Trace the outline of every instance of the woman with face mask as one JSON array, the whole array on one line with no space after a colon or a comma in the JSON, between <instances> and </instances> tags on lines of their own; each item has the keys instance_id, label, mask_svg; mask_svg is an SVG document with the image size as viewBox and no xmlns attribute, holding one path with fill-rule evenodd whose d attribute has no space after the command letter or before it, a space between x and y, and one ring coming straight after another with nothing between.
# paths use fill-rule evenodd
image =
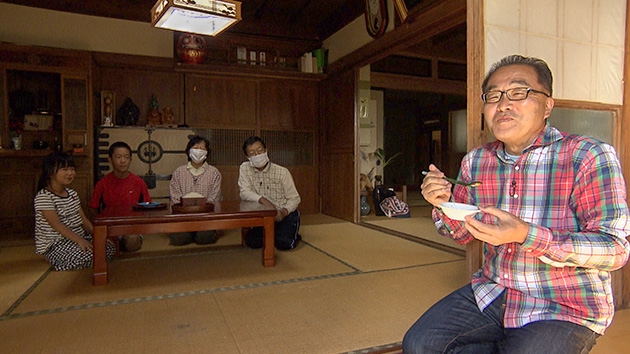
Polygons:
<instances>
[{"instance_id":1,"label":"woman with face mask","mask_svg":"<svg viewBox=\"0 0 630 354\"><path fill-rule=\"evenodd\" d=\"M200 194L206 198L206 202L213 203L222 200L221 189L221 175L217 168L208 164L207 160L209 156L209 142L206 138L199 136L194 136L188 143L185 151L188 158L188 163L179 167L173 172L170 184L170 198L171 204L179 204L182 197L193 192ZM172 245L184 245L194 242L198 244L207 244L216 242L217 238L217 232L213 230L209 231L189 232L169 234Z\"/></svg>"}]
</instances>

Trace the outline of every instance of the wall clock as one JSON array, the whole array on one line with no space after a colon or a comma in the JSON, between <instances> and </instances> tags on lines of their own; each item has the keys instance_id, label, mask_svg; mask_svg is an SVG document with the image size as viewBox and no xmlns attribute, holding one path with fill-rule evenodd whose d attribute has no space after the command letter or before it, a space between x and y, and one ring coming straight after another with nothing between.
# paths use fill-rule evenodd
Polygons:
<instances>
[{"instance_id":1,"label":"wall clock","mask_svg":"<svg viewBox=\"0 0 630 354\"><path fill-rule=\"evenodd\" d=\"M386 0L365 0L365 15L367 32L371 36L375 38L380 37L384 33L388 23L388 14Z\"/></svg>"}]
</instances>

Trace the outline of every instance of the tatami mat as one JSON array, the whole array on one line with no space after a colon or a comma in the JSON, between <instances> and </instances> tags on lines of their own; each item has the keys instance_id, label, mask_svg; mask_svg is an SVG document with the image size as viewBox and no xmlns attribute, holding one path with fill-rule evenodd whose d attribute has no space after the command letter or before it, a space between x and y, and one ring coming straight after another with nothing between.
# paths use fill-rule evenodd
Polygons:
<instances>
[{"instance_id":1,"label":"tatami mat","mask_svg":"<svg viewBox=\"0 0 630 354\"><path fill-rule=\"evenodd\" d=\"M8 310L17 299L23 294L41 277L45 274L48 268L48 263L39 256L34 253L34 246L13 246L0 248L0 314Z\"/></svg>"},{"instance_id":2,"label":"tatami mat","mask_svg":"<svg viewBox=\"0 0 630 354\"><path fill-rule=\"evenodd\" d=\"M435 226L431 218L423 217L414 217L412 218L390 218L378 220L373 220L367 221L367 223L393 230L445 245L451 247L463 250L465 250L466 246L455 243L452 239L443 236L437 233Z\"/></svg>"},{"instance_id":3,"label":"tatami mat","mask_svg":"<svg viewBox=\"0 0 630 354\"><path fill-rule=\"evenodd\" d=\"M315 225L303 226L301 231L309 243L334 257L342 260L348 264L363 271L369 271L377 269L387 269L462 259L462 257L428 247L408 240L385 234L356 224L346 223L338 224L333 228L328 225Z\"/></svg>"},{"instance_id":4,"label":"tatami mat","mask_svg":"<svg viewBox=\"0 0 630 354\"><path fill-rule=\"evenodd\" d=\"M3 307L0 319L0 353L187 353L272 354L374 353L383 348L396 348L391 353L400 353L400 342L407 329L427 308L444 296L467 282L464 257L434 249L401 237L320 215L303 224L301 231L304 241L296 250L276 253L276 267L264 268L261 261L261 252L240 247L240 230L227 230L215 245L169 247L167 235L147 235L141 252L125 254L110 264L110 283L104 286L91 286L91 269L65 272L50 271L46 262L35 254L33 245L0 248L0 303ZM591 353L625 353L630 321L630 310L618 311L612 325Z\"/></svg>"},{"instance_id":5,"label":"tatami mat","mask_svg":"<svg viewBox=\"0 0 630 354\"><path fill-rule=\"evenodd\" d=\"M326 215L322 214L301 214L301 225L311 225L322 224L341 223L348 222L341 219Z\"/></svg>"},{"instance_id":6,"label":"tatami mat","mask_svg":"<svg viewBox=\"0 0 630 354\"><path fill-rule=\"evenodd\" d=\"M151 301L18 318L0 322L1 352L52 352L76 353L83 352L114 353L292 353L337 353L400 341L405 331L427 307L449 292L465 283L463 261L391 271L386 271L301 282Z\"/></svg>"},{"instance_id":7,"label":"tatami mat","mask_svg":"<svg viewBox=\"0 0 630 354\"><path fill-rule=\"evenodd\" d=\"M181 253L152 257L141 257L111 262L109 266L110 279L108 284L103 286L91 286L92 269L66 272L51 272L15 310L13 314L85 305L104 302L114 302L139 299L151 299L157 296L179 296L188 292L216 291L214 289L231 288L298 279L326 276L354 271L353 269L313 248L303 244L289 252L276 252L276 267L265 268L262 264L261 250L254 250L239 248L215 251L207 247L197 253Z\"/></svg>"}]
</instances>

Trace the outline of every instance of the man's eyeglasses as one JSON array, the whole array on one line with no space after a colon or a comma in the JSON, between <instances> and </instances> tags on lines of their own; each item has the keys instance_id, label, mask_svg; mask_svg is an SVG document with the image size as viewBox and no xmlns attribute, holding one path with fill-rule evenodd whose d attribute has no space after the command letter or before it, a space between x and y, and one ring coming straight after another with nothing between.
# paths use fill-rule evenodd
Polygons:
<instances>
[{"instance_id":1,"label":"man's eyeglasses","mask_svg":"<svg viewBox=\"0 0 630 354\"><path fill-rule=\"evenodd\" d=\"M518 101L525 100L528 96L530 92L542 94L548 97L552 96L544 92L525 87L516 87L503 91L489 91L481 95L482 100L486 103L496 103L500 101L505 93L508 99L512 101Z\"/></svg>"}]
</instances>

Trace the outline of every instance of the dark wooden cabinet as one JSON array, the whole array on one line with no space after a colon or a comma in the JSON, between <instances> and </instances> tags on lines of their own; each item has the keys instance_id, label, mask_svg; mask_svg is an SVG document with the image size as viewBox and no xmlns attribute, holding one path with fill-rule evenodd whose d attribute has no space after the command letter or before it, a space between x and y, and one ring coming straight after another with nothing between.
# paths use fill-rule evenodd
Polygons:
<instances>
[{"instance_id":1,"label":"dark wooden cabinet","mask_svg":"<svg viewBox=\"0 0 630 354\"><path fill-rule=\"evenodd\" d=\"M187 74L185 79L186 111L186 122L190 127L227 128L251 128L256 126L257 114L257 80L240 77L221 77L213 75L207 75Z\"/></svg>"},{"instance_id":2,"label":"dark wooden cabinet","mask_svg":"<svg viewBox=\"0 0 630 354\"><path fill-rule=\"evenodd\" d=\"M0 120L0 136L2 140L0 152L0 191L5 202L0 203L0 242L31 240L34 232L34 213L33 200L37 190L37 184L41 171L43 157L52 152L56 143L61 143L64 150L73 152L78 174L70 187L78 191L84 208L92 191L92 134L91 77L91 55L85 52L58 49L0 44ZM15 150L10 137L15 134L14 126L22 125L26 128L22 133L22 150Z\"/></svg>"},{"instance_id":3,"label":"dark wooden cabinet","mask_svg":"<svg viewBox=\"0 0 630 354\"><path fill-rule=\"evenodd\" d=\"M261 126L266 129L273 128L298 129L316 129L318 111L318 94L319 86L317 82L285 80L263 80L260 84L260 118Z\"/></svg>"}]
</instances>

